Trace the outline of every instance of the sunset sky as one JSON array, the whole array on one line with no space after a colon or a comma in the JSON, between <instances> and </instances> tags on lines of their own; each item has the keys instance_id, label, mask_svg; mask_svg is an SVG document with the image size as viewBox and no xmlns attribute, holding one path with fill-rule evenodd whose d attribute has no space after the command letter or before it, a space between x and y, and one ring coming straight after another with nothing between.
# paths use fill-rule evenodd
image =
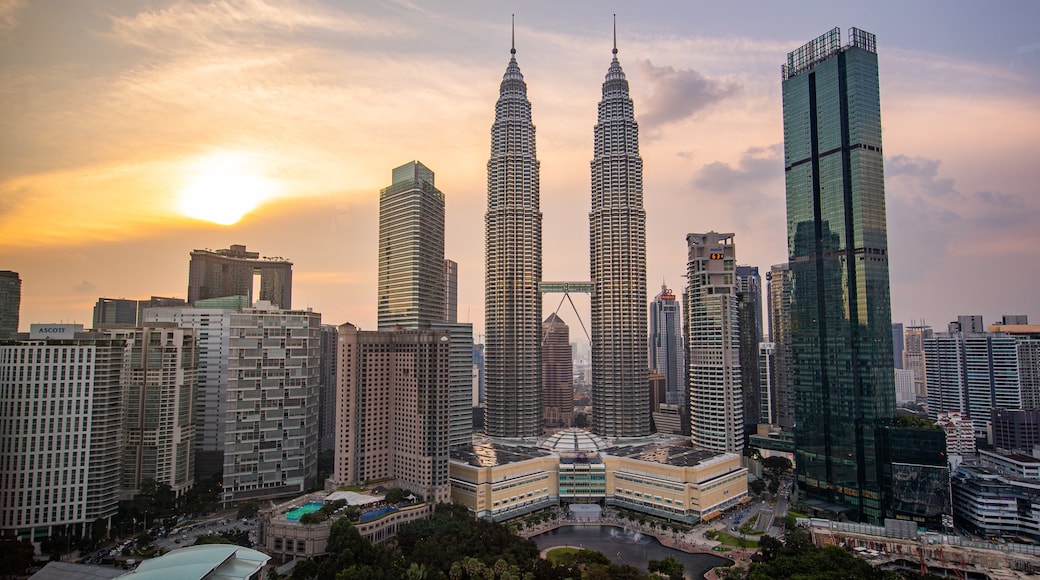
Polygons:
<instances>
[{"instance_id":1,"label":"sunset sky","mask_svg":"<svg viewBox=\"0 0 1040 580\"><path fill-rule=\"evenodd\" d=\"M538 135L545 280L587 280L592 133L601 86L611 58L611 14L617 13L618 56L629 81L640 128L648 231L648 295L655 295L663 281L678 292L684 285L687 232L735 232L738 261L766 270L786 259L780 70L788 52L832 28L858 27L876 34L879 58L894 321L923 320L941 330L959 314L983 314L988 325L1007 312L1040 322L1040 5L1035 1L973 2L516 2L460 1L433 2L95 1L0 0L0 268L18 271L23 279L21 329L34 322L90 322L97 297L186 296L189 251L237 244L294 262L293 306L322 312L323 322L375 328L378 191L389 184L392 168L416 158L432 169L447 200L447 257L459 262L459 317L483 333L485 173L495 102L509 56L511 14L516 13L516 56L527 83ZM578 333L574 314L565 308L559 314ZM588 325L587 298L576 300ZM546 316L561 298L547 296Z\"/></svg>"}]
</instances>

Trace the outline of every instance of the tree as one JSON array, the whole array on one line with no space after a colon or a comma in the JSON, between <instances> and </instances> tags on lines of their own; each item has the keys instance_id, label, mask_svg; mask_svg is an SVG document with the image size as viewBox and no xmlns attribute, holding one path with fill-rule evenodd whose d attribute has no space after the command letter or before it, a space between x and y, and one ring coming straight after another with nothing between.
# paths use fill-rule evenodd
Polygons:
<instances>
[{"instance_id":1,"label":"tree","mask_svg":"<svg viewBox=\"0 0 1040 580\"><path fill-rule=\"evenodd\" d=\"M35 551L33 545L27 540L4 539L0 541L0 576L19 576L24 574L26 569L33 565Z\"/></svg>"},{"instance_id":2,"label":"tree","mask_svg":"<svg viewBox=\"0 0 1040 580\"><path fill-rule=\"evenodd\" d=\"M246 501L238 505L237 518L242 519L248 519L256 517L259 511L259 506L256 502L250 501Z\"/></svg>"},{"instance_id":3,"label":"tree","mask_svg":"<svg viewBox=\"0 0 1040 580\"><path fill-rule=\"evenodd\" d=\"M397 487L387 490L384 498L387 503L392 504L396 504L404 501L410 493L406 490Z\"/></svg>"},{"instance_id":4,"label":"tree","mask_svg":"<svg viewBox=\"0 0 1040 580\"><path fill-rule=\"evenodd\" d=\"M582 428L586 428L589 426L587 414L583 413L577 413L575 417L575 427Z\"/></svg>"},{"instance_id":5,"label":"tree","mask_svg":"<svg viewBox=\"0 0 1040 580\"><path fill-rule=\"evenodd\" d=\"M667 557L662 560L650 560L648 563L648 571L652 573L657 572L664 574L671 580L682 580L683 576L684 568L683 564L671 557Z\"/></svg>"},{"instance_id":6,"label":"tree","mask_svg":"<svg viewBox=\"0 0 1040 580\"><path fill-rule=\"evenodd\" d=\"M750 487L752 491L755 495L759 495L765 490L766 486L765 482L761 478L757 478L750 483Z\"/></svg>"},{"instance_id":7,"label":"tree","mask_svg":"<svg viewBox=\"0 0 1040 580\"><path fill-rule=\"evenodd\" d=\"M781 456L771 456L762 460L762 466L777 476L781 473L788 471L792 468L792 463L788 458Z\"/></svg>"}]
</instances>

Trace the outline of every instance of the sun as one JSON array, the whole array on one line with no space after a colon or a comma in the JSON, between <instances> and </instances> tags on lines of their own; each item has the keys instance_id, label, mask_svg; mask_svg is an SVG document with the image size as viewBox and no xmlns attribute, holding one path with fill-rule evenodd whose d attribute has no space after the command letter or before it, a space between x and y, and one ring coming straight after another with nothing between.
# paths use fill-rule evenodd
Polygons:
<instances>
[{"instance_id":1,"label":"sun","mask_svg":"<svg viewBox=\"0 0 1040 580\"><path fill-rule=\"evenodd\" d=\"M260 163L251 155L241 152L219 152L202 157L192 165L187 181L179 192L177 208L185 216L224 225L232 225L265 201L275 196L279 189L276 181L265 176Z\"/></svg>"}]
</instances>

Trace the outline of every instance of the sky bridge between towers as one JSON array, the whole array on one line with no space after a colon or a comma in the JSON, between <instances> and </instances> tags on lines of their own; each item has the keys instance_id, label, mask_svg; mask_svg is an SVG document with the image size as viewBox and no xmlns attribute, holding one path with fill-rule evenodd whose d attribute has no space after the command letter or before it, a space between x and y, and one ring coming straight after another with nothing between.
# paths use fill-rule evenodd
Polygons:
<instances>
[{"instance_id":1,"label":"sky bridge between towers","mask_svg":"<svg viewBox=\"0 0 1040 580\"><path fill-rule=\"evenodd\" d=\"M542 294L553 293L562 293L563 297L553 314L557 314L565 299L570 304L572 309L579 322L586 337L591 345L592 340L576 307L570 297L570 293L580 293L591 294L593 289L593 282L577 281L543 281L539 283L539 289ZM542 343L553 329L551 324L543 336Z\"/></svg>"}]
</instances>

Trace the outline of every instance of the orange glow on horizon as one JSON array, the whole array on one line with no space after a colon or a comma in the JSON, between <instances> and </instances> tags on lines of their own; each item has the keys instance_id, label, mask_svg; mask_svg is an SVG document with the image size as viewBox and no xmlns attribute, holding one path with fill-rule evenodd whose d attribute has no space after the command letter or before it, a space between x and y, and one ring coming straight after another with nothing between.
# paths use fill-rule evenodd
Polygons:
<instances>
[{"instance_id":1,"label":"orange glow on horizon","mask_svg":"<svg viewBox=\"0 0 1040 580\"><path fill-rule=\"evenodd\" d=\"M177 208L185 216L227 226L235 223L266 201L276 196L281 189L278 182L264 175L257 161L250 154L239 152L219 152L202 157L193 166L191 176L178 193Z\"/></svg>"}]
</instances>

